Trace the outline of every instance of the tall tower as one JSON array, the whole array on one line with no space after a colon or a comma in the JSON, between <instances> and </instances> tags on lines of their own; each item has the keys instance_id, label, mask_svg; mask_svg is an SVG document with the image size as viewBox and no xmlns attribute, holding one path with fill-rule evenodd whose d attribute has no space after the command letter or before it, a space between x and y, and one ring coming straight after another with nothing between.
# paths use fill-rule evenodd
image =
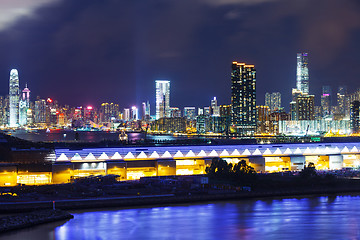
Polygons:
<instances>
[{"instance_id":1,"label":"tall tower","mask_svg":"<svg viewBox=\"0 0 360 240\"><path fill-rule=\"evenodd\" d=\"M155 81L156 85L156 119L157 119L170 116L170 81L164 80L157 80Z\"/></svg>"},{"instance_id":2,"label":"tall tower","mask_svg":"<svg viewBox=\"0 0 360 240\"><path fill-rule=\"evenodd\" d=\"M331 114L331 99L332 91L330 86L323 86L322 89L321 101L322 115L323 117L327 116Z\"/></svg>"},{"instance_id":3,"label":"tall tower","mask_svg":"<svg viewBox=\"0 0 360 240\"><path fill-rule=\"evenodd\" d=\"M301 91L302 94L308 94L309 92L309 80L308 61L308 54L306 53L298 53L297 56L297 72L296 77L297 81L296 83L297 89Z\"/></svg>"},{"instance_id":4,"label":"tall tower","mask_svg":"<svg viewBox=\"0 0 360 240\"><path fill-rule=\"evenodd\" d=\"M255 133L256 125L256 71L254 65L247 65L244 63L233 62L232 64L231 83L231 122L234 126L238 134L243 135L252 135Z\"/></svg>"},{"instance_id":5,"label":"tall tower","mask_svg":"<svg viewBox=\"0 0 360 240\"><path fill-rule=\"evenodd\" d=\"M9 99L10 111L9 126L12 127L16 127L18 126L19 106L19 81L18 72L16 69L12 69L10 73L9 90Z\"/></svg>"},{"instance_id":6,"label":"tall tower","mask_svg":"<svg viewBox=\"0 0 360 240\"><path fill-rule=\"evenodd\" d=\"M29 109L30 105L30 91L27 87L27 83L26 86L22 92L22 95L19 102L19 125L22 126L26 125L27 123L27 110Z\"/></svg>"}]
</instances>

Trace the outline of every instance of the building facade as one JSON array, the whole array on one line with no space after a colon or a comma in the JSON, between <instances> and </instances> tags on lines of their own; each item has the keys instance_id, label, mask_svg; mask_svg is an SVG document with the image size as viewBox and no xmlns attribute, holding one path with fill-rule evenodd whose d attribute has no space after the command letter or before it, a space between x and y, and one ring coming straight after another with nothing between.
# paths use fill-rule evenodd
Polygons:
<instances>
[{"instance_id":1,"label":"building facade","mask_svg":"<svg viewBox=\"0 0 360 240\"><path fill-rule=\"evenodd\" d=\"M164 117L169 117L170 115L170 111L169 113L170 107L170 81L166 80L157 80L155 81L156 89L156 120L157 120Z\"/></svg>"},{"instance_id":2,"label":"building facade","mask_svg":"<svg viewBox=\"0 0 360 240\"><path fill-rule=\"evenodd\" d=\"M297 56L297 70L296 79L297 79L296 83L297 89L301 91L304 94L308 94L309 92L309 79L308 60L308 54L306 53L298 53Z\"/></svg>"},{"instance_id":3,"label":"building facade","mask_svg":"<svg viewBox=\"0 0 360 240\"><path fill-rule=\"evenodd\" d=\"M256 71L254 65L248 65L244 63L232 62L231 85L231 122L236 131L237 135L254 135L256 130Z\"/></svg>"},{"instance_id":4,"label":"building facade","mask_svg":"<svg viewBox=\"0 0 360 240\"><path fill-rule=\"evenodd\" d=\"M9 122L9 126L12 127L16 127L18 126L19 112L19 79L18 72L16 69L12 69L10 73L9 90L9 101L10 107Z\"/></svg>"}]
</instances>

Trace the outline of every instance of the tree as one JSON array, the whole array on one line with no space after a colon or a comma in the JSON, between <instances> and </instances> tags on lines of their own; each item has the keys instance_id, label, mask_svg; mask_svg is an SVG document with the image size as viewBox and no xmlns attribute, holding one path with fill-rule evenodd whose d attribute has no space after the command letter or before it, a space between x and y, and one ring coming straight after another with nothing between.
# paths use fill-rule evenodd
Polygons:
<instances>
[{"instance_id":1,"label":"tree","mask_svg":"<svg viewBox=\"0 0 360 240\"><path fill-rule=\"evenodd\" d=\"M316 177L317 176L317 172L315 168L315 164L313 162L309 162L307 168L305 165L304 168L300 173L300 176L307 179L310 178Z\"/></svg>"}]
</instances>

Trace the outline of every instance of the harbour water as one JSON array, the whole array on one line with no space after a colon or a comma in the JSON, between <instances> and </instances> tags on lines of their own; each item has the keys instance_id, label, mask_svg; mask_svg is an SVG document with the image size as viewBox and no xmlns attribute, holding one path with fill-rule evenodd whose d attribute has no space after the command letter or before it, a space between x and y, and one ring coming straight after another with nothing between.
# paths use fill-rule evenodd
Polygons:
<instances>
[{"instance_id":1,"label":"harbour water","mask_svg":"<svg viewBox=\"0 0 360 240\"><path fill-rule=\"evenodd\" d=\"M234 201L182 205L149 207L130 209L118 209L78 212L73 212L75 218L68 221L48 224L0 235L0 239L52 239L61 240L70 239L74 240L81 239L95 240L100 239L207 239L322 239L360 239L360 196L334 196L330 197L322 196L320 197L273 199Z\"/></svg>"},{"instance_id":2,"label":"harbour water","mask_svg":"<svg viewBox=\"0 0 360 240\"><path fill-rule=\"evenodd\" d=\"M51 130L48 132L45 130L38 130L35 132L27 132L24 130L18 130L11 133L11 135L19 138L31 141L38 142L42 141L49 142L53 141L58 142L70 142L75 140L76 133L79 141L88 142L98 142L104 140L111 140L109 141L119 140L119 132L93 131L89 131L55 130ZM147 134L147 139L152 140L166 140L187 139L188 137L184 136L162 135L151 135ZM128 133L128 141L136 141L144 139L145 133L135 133Z\"/></svg>"}]
</instances>

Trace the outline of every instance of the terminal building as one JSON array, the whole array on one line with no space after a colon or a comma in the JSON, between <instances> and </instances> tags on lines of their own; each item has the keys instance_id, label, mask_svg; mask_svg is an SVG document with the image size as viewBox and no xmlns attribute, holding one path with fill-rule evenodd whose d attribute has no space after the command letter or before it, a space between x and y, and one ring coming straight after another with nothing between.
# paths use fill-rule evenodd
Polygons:
<instances>
[{"instance_id":1,"label":"terminal building","mask_svg":"<svg viewBox=\"0 0 360 240\"><path fill-rule=\"evenodd\" d=\"M360 163L360 141L350 143L314 143L292 144L258 144L236 145L215 145L157 146L118 147L112 148L79 148L75 149L61 148L29 148L23 149L19 147L6 151L1 147L2 154L0 158L0 186L11 186L19 184L31 185L68 183L77 178L90 176L114 174L119 176L119 180L134 180L149 176L185 175L204 174L206 167L210 166L213 159L222 159L228 162L235 163L244 160L258 172L300 171L311 162L320 170L333 170L337 169L359 167Z\"/></svg>"}]
</instances>

